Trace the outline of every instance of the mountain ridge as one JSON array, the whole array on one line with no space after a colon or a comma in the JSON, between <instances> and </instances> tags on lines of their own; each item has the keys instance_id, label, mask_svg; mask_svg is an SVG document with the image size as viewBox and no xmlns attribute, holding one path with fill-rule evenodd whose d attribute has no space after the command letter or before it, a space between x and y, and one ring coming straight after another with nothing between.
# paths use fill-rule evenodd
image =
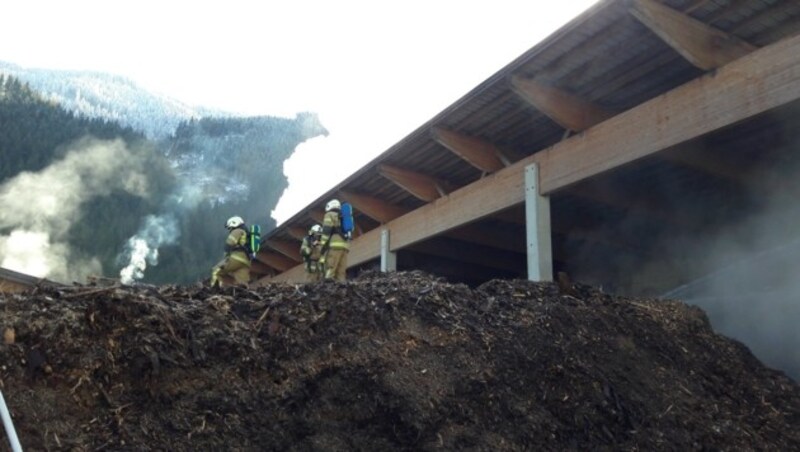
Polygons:
<instances>
[{"instance_id":1,"label":"mountain ridge","mask_svg":"<svg viewBox=\"0 0 800 452\"><path fill-rule=\"evenodd\" d=\"M10 62L0 61L0 73L17 78L41 94L46 100L56 102L67 110L84 117L116 121L123 125L142 132L150 139L163 139L172 134L180 123L189 119L209 116L222 117L239 116L232 113L208 107L192 106L166 95L156 94L124 76L95 71L62 70L38 68L27 68Z\"/></svg>"}]
</instances>

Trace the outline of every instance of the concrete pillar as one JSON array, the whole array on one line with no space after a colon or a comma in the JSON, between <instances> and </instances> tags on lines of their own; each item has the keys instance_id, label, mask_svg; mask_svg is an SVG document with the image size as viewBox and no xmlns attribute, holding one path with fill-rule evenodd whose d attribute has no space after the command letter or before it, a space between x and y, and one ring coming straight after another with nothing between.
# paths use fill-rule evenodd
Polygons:
<instances>
[{"instance_id":1,"label":"concrete pillar","mask_svg":"<svg viewBox=\"0 0 800 452\"><path fill-rule=\"evenodd\" d=\"M397 270L396 257L396 253L390 250L390 231L384 228L381 232L381 248L380 252L381 260L380 266L381 272L393 272Z\"/></svg>"},{"instance_id":2,"label":"concrete pillar","mask_svg":"<svg viewBox=\"0 0 800 452\"><path fill-rule=\"evenodd\" d=\"M539 194L539 169L537 163L525 167L525 192L527 251L528 279L532 281L553 281L553 276L550 209L550 202L548 197Z\"/></svg>"}]
</instances>

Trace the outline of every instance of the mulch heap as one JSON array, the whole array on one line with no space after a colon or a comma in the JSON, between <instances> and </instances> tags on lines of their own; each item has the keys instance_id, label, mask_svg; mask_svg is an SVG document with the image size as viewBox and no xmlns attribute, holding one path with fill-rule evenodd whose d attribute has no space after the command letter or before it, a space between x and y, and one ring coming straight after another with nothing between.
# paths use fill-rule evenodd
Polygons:
<instances>
[{"instance_id":1,"label":"mulch heap","mask_svg":"<svg viewBox=\"0 0 800 452\"><path fill-rule=\"evenodd\" d=\"M477 450L797 450L800 444L800 386L782 373L765 367L742 344L714 333L702 310L677 302L614 297L585 286L494 280L474 289L417 272L389 274L368 273L351 282L304 285L277 284L255 289L229 288L216 292L202 286L41 288L25 295L0 294L0 328L5 334L5 344L0 344L0 383L23 447L29 450ZM9 450L4 437L0 450Z\"/></svg>"}]
</instances>

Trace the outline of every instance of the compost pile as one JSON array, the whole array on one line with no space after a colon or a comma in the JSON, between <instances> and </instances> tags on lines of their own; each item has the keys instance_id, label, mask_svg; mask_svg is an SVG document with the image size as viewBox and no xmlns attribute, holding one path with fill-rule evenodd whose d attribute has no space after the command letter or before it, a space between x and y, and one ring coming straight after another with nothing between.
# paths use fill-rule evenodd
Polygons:
<instances>
[{"instance_id":1,"label":"compost pile","mask_svg":"<svg viewBox=\"0 0 800 452\"><path fill-rule=\"evenodd\" d=\"M40 288L26 294L0 295L0 328L5 334L0 348L0 383L23 447L32 450L475 450L744 450L796 450L800 441L800 386L782 373L765 367L743 345L714 333L703 311L678 302L614 297L586 286L495 280L474 289L414 271L391 274L367 273L350 282L301 285L277 284L256 288L233 287L215 291L203 286L121 287L83 286ZM9 450L4 437L0 450Z\"/></svg>"}]
</instances>

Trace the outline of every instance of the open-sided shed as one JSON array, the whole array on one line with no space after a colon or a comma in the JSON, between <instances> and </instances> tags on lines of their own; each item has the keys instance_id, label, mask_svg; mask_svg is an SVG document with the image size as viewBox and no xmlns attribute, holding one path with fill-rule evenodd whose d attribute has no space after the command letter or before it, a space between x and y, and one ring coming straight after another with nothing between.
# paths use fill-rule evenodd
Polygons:
<instances>
[{"instance_id":1,"label":"open-sided shed","mask_svg":"<svg viewBox=\"0 0 800 452\"><path fill-rule=\"evenodd\" d=\"M709 251L701 247L749 222L754 215L769 210L787 211L796 187L800 116L800 2L785 0L606 0L600 2L505 67L267 235L253 271L260 281L303 280L298 241L310 225L321 220L325 203L333 197L348 201L356 208L358 229L349 255L351 269L380 266L401 269L420 268L461 282L476 283L503 276L547 279L562 271L574 278L626 292L657 293L707 272ZM781 222L766 235L784 241L791 228ZM785 199L789 204L776 208L775 201Z\"/></svg>"}]
</instances>

